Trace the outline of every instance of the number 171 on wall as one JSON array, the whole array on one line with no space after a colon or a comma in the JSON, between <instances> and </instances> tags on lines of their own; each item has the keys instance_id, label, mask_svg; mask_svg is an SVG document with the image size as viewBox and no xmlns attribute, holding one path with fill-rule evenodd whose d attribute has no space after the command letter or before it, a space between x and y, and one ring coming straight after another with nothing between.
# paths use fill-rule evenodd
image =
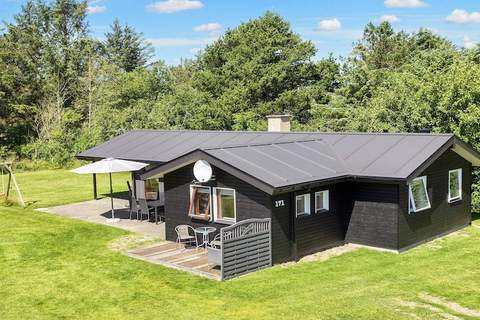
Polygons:
<instances>
[{"instance_id":1,"label":"number 171 on wall","mask_svg":"<svg viewBox=\"0 0 480 320\"><path fill-rule=\"evenodd\" d=\"M276 208L285 206L285 204L284 200L276 200L274 205L275 205Z\"/></svg>"}]
</instances>

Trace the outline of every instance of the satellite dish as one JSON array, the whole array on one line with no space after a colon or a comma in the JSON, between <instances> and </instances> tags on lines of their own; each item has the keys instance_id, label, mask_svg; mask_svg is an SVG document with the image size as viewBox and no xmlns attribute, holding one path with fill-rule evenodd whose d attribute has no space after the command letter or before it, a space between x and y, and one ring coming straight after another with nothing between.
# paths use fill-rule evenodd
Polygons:
<instances>
[{"instance_id":1,"label":"satellite dish","mask_svg":"<svg viewBox=\"0 0 480 320\"><path fill-rule=\"evenodd\" d=\"M193 171L194 175L196 179L200 182L206 182L210 180L212 176L212 169L210 165L207 161L203 160L199 160L194 164Z\"/></svg>"}]
</instances>

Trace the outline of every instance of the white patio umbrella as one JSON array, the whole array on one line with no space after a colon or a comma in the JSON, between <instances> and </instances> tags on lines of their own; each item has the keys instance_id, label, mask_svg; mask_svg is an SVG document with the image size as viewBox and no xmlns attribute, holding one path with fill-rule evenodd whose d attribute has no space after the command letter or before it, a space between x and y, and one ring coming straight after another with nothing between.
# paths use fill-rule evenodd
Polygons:
<instances>
[{"instance_id":1,"label":"white patio umbrella","mask_svg":"<svg viewBox=\"0 0 480 320\"><path fill-rule=\"evenodd\" d=\"M110 188L111 208L112 216L111 221L119 221L119 219L115 219L114 214L113 200L112 173L119 172L137 171L149 165L145 163L123 160L112 158L107 158L72 170L70 171L79 174L85 174L108 173L110 180Z\"/></svg>"}]
</instances>

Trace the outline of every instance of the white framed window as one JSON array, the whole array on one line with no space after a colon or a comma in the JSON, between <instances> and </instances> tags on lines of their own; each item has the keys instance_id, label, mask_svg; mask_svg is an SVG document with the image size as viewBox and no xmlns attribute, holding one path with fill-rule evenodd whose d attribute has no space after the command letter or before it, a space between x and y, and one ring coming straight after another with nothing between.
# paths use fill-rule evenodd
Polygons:
<instances>
[{"instance_id":1,"label":"white framed window","mask_svg":"<svg viewBox=\"0 0 480 320\"><path fill-rule=\"evenodd\" d=\"M329 190L324 190L316 192L315 193L315 213L316 213L329 210Z\"/></svg>"},{"instance_id":2,"label":"white framed window","mask_svg":"<svg viewBox=\"0 0 480 320\"><path fill-rule=\"evenodd\" d=\"M214 217L215 221L227 223L236 223L236 193L234 189L216 187L213 189L214 211Z\"/></svg>"},{"instance_id":3,"label":"white framed window","mask_svg":"<svg viewBox=\"0 0 480 320\"><path fill-rule=\"evenodd\" d=\"M301 195L297 195L296 198L296 216L306 215L310 215L310 194L303 194Z\"/></svg>"},{"instance_id":4,"label":"white framed window","mask_svg":"<svg viewBox=\"0 0 480 320\"><path fill-rule=\"evenodd\" d=\"M462 199L462 169L455 169L449 171L448 184L449 188L448 193L448 202L454 202Z\"/></svg>"},{"instance_id":5,"label":"white framed window","mask_svg":"<svg viewBox=\"0 0 480 320\"><path fill-rule=\"evenodd\" d=\"M192 185L190 187L190 198L189 213L188 211L189 216L196 219L207 220L211 220L211 188L206 186Z\"/></svg>"},{"instance_id":6,"label":"white framed window","mask_svg":"<svg viewBox=\"0 0 480 320\"><path fill-rule=\"evenodd\" d=\"M409 185L409 213L418 212L424 210L429 209L431 206L427 190L427 176L422 176L414 179L412 181Z\"/></svg>"}]
</instances>

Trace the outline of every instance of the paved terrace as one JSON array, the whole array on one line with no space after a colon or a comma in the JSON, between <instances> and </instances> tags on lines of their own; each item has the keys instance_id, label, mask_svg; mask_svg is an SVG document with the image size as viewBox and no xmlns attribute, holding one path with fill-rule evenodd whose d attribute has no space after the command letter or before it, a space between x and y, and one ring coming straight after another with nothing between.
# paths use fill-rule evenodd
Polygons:
<instances>
[{"instance_id":1,"label":"paved terrace","mask_svg":"<svg viewBox=\"0 0 480 320\"><path fill-rule=\"evenodd\" d=\"M47 208L37 209L40 211L58 215L61 216L101 224L122 229L140 234L151 238L163 240L165 239L165 225L162 221L157 224L147 221L145 216L143 221L136 220L136 215L132 221L129 217L128 200L118 199L114 199L115 217L121 220L117 222L109 222L107 219L111 217L111 209L110 198L105 198L101 199Z\"/></svg>"}]
</instances>

